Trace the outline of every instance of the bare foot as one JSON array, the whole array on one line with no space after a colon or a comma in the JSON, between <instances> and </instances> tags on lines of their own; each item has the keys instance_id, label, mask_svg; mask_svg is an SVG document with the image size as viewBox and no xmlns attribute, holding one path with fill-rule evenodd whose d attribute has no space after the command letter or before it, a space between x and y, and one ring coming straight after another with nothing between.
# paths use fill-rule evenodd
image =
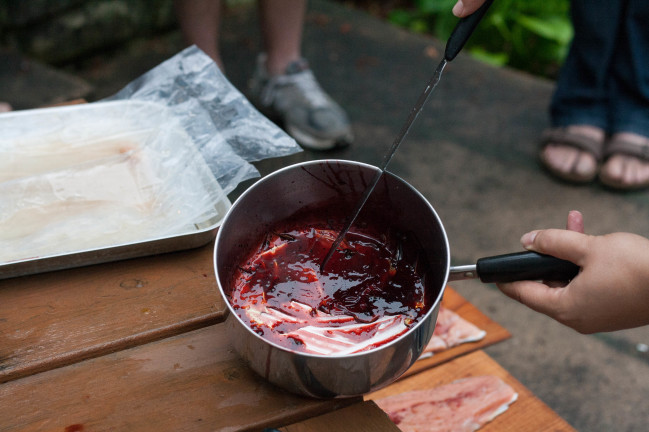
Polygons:
<instances>
[{"instance_id":1,"label":"bare foot","mask_svg":"<svg viewBox=\"0 0 649 432\"><path fill-rule=\"evenodd\" d=\"M541 153L541 158L548 168L554 173L567 180L582 181L588 181L594 179L598 169L598 161L593 153L586 151L572 145L556 143L550 141L543 149ZM586 125L575 125L566 127L566 132L577 135L581 135L595 141L603 143L605 135L603 130L594 126Z\"/></svg>"},{"instance_id":2,"label":"bare foot","mask_svg":"<svg viewBox=\"0 0 649 432\"><path fill-rule=\"evenodd\" d=\"M609 186L621 189L636 189L649 186L649 138L635 133L622 132L614 135L611 139L611 155L603 165L600 175L602 182ZM624 143L625 148L630 148L631 153L637 153L638 157L628 153L616 152L615 142Z\"/></svg>"},{"instance_id":3,"label":"bare foot","mask_svg":"<svg viewBox=\"0 0 649 432\"><path fill-rule=\"evenodd\" d=\"M4 102L0 102L0 113L4 112L8 112L12 111L12 106L8 103Z\"/></svg>"}]
</instances>

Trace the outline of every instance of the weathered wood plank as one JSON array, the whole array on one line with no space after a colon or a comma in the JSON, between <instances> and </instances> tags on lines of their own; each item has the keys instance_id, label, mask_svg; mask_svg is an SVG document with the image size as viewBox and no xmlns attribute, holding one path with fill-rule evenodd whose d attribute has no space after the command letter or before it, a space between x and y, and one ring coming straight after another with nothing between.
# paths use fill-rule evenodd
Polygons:
<instances>
[{"instance_id":1,"label":"weathered wood plank","mask_svg":"<svg viewBox=\"0 0 649 432\"><path fill-rule=\"evenodd\" d=\"M43 274L0 281L0 383L184 332L223 321L227 310L217 288L212 263L213 244L197 249Z\"/></svg>"},{"instance_id":2,"label":"weathered wood plank","mask_svg":"<svg viewBox=\"0 0 649 432\"><path fill-rule=\"evenodd\" d=\"M230 347L225 332L226 324L222 323L194 331L9 382L0 385L0 430L7 431L95 430L102 431L220 431L257 430L266 427L279 427L304 420L351 404L361 402L362 398L319 400L292 395L270 384L250 370Z\"/></svg>"},{"instance_id":3,"label":"weathered wood plank","mask_svg":"<svg viewBox=\"0 0 649 432\"><path fill-rule=\"evenodd\" d=\"M355 404L351 406L291 425L281 428L281 432L343 432L347 431L352 432L400 432L400 430L389 418L373 401L366 401L366 402Z\"/></svg>"}]
</instances>

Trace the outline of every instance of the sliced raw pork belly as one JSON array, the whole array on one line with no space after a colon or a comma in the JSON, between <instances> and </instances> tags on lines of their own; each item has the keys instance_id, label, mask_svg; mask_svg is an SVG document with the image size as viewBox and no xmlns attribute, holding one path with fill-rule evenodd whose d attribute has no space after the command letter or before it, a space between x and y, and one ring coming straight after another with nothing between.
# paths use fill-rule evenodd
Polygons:
<instances>
[{"instance_id":1,"label":"sliced raw pork belly","mask_svg":"<svg viewBox=\"0 0 649 432\"><path fill-rule=\"evenodd\" d=\"M303 345L305 352L326 355L345 355L363 351L383 345L395 339L410 329L405 325L403 316L387 316L370 323L345 325L338 327L329 327L307 326L283 335L298 341ZM358 335L365 334L367 339L359 341Z\"/></svg>"},{"instance_id":2,"label":"sliced raw pork belly","mask_svg":"<svg viewBox=\"0 0 649 432\"><path fill-rule=\"evenodd\" d=\"M412 391L380 399L375 401L389 416L392 421L404 432L470 432L475 431L508 409L509 405L517 400L518 394L508 385L496 376L487 375L461 379L433 389Z\"/></svg>"},{"instance_id":3,"label":"sliced raw pork belly","mask_svg":"<svg viewBox=\"0 0 649 432\"><path fill-rule=\"evenodd\" d=\"M447 308L440 306L436 326L432 337L420 358L430 357L434 353L459 345L463 343L479 341L485 337L486 332L463 318L458 314Z\"/></svg>"}]
</instances>

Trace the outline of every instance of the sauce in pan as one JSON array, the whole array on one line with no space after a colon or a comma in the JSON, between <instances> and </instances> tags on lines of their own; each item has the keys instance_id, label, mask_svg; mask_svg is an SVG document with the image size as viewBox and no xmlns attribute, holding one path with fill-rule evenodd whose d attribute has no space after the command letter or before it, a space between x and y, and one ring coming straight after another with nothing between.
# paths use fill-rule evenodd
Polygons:
<instances>
[{"instance_id":1,"label":"sauce in pan","mask_svg":"<svg viewBox=\"0 0 649 432\"><path fill-rule=\"evenodd\" d=\"M231 290L231 303L239 317L261 336L291 350L326 355L342 355L366 350L386 344L404 333L427 312L432 302L426 292L424 273L426 266L419 254L419 248L406 235L390 230L377 230L366 224L349 232L331 258L324 271L319 270L321 263L339 232L308 218L291 221L288 225L270 230L260 243L238 267Z\"/></svg>"}]
</instances>

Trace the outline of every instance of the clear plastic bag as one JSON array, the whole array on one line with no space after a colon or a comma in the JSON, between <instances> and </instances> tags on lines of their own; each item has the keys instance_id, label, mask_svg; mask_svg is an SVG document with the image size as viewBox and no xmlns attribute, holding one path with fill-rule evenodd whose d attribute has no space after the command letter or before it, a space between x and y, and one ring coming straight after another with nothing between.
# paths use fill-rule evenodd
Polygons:
<instances>
[{"instance_id":1,"label":"clear plastic bag","mask_svg":"<svg viewBox=\"0 0 649 432\"><path fill-rule=\"evenodd\" d=\"M294 140L272 122L258 112L252 105L224 76L213 61L196 46L192 46L136 79L115 95L105 100L137 100L163 103L179 121L203 156L224 191L229 194L240 182L259 175L258 171L249 162L296 153L302 150Z\"/></svg>"}]
</instances>

